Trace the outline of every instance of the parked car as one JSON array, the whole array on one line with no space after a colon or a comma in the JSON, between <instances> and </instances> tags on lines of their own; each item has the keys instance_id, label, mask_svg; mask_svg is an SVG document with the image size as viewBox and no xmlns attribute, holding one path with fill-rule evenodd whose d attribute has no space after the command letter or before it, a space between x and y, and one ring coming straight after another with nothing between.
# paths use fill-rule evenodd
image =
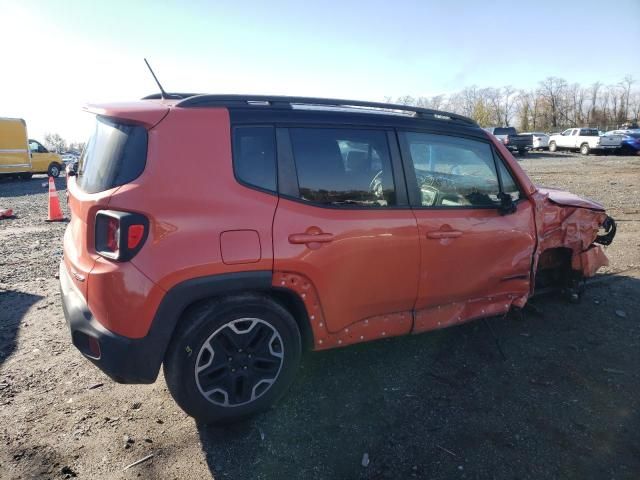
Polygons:
<instances>
[{"instance_id":1,"label":"parked car","mask_svg":"<svg viewBox=\"0 0 640 480\"><path fill-rule=\"evenodd\" d=\"M23 179L29 179L35 173L46 173L56 178L62 170L62 159L55 153L49 152L39 141L28 139L26 123L23 119L11 118L0 118L0 175L17 177Z\"/></svg>"},{"instance_id":2,"label":"parked car","mask_svg":"<svg viewBox=\"0 0 640 480\"><path fill-rule=\"evenodd\" d=\"M537 150L548 150L549 137L546 133L540 132L523 132L522 135L531 135L532 139L532 149Z\"/></svg>"},{"instance_id":3,"label":"parked car","mask_svg":"<svg viewBox=\"0 0 640 480\"><path fill-rule=\"evenodd\" d=\"M632 155L636 154L640 152L640 129L631 129L629 130L616 130L604 133L607 136L622 136L622 139L620 147L620 153L627 155Z\"/></svg>"},{"instance_id":4,"label":"parked car","mask_svg":"<svg viewBox=\"0 0 640 480\"><path fill-rule=\"evenodd\" d=\"M66 153L61 156L65 171L69 172L69 168L70 169L74 171L77 169L77 165L79 160L79 156L75 154L71 153Z\"/></svg>"},{"instance_id":5,"label":"parked car","mask_svg":"<svg viewBox=\"0 0 640 480\"><path fill-rule=\"evenodd\" d=\"M490 127L484 129L492 134L502 142L510 152L517 152L521 155L523 155L533 147L533 142L532 135L528 134L518 134L514 127Z\"/></svg>"},{"instance_id":6,"label":"parked car","mask_svg":"<svg viewBox=\"0 0 640 480\"><path fill-rule=\"evenodd\" d=\"M607 152L619 149L622 141L622 137L617 135L607 136L601 135L597 128L573 128L566 130L559 135L552 135L549 139L549 151L554 152L558 150L570 150L574 151L579 150L581 154L586 155L592 152Z\"/></svg>"},{"instance_id":7,"label":"parked car","mask_svg":"<svg viewBox=\"0 0 640 480\"><path fill-rule=\"evenodd\" d=\"M266 408L285 391L295 375L303 349L322 350L389 337L430 331L523 307L538 286L556 287L577 296L581 282L608 262L599 244L611 244L616 227L602 205L566 192L535 186L502 143L464 116L416 107L357 101L286 97L170 94L171 100L155 95L137 102L87 107L96 114L96 128L80 160L78 172L67 181L71 219L64 236L64 253L59 275L64 313L76 348L116 381L128 383L154 383L162 363L169 391L183 410L202 422L231 422Z\"/></svg>"}]
</instances>

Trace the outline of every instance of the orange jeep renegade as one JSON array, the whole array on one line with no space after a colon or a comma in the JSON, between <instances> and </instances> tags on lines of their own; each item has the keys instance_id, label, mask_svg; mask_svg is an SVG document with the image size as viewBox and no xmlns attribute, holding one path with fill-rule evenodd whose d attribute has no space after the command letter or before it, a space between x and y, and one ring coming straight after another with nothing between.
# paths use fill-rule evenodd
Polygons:
<instances>
[{"instance_id":1,"label":"orange jeep renegade","mask_svg":"<svg viewBox=\"0 0 640 480\"><path fill-rule=\"evenodd\" d=\"M95 131L68 186L71 220L65 234L60 277L64 311L75 347L116 381L130 383L154 383L162 363L170 393L186 412L202 422L232 421L268 407L291 384L304 349L320 350L394 336L424 332L522 308L538 286L560 288L576 296L582 281L608 262L599 244L609 245L615 233L615 224L600 204L560 191L535 187L502 144L469 119L455 114L407 106L355 101L285 97L171 94L150 96L138 102L87 107L96 117Z\"/></svg>"}]
</instances>

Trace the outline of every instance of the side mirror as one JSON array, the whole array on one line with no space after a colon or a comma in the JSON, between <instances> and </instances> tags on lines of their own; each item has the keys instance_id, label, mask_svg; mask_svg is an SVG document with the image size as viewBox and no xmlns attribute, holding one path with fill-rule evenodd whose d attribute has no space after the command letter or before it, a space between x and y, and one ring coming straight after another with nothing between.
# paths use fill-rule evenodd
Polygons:
<instances>
[{"instance_id":1,"label":"side mirror","mask_svg":"<svg viewBox=\"0 0 640 480\"><path fill-rule=\"evenodd\" d=\"M500 203L498 210L501 215L506 215L514 213L516 210L516 206L512 199L511 195L504 192L499 192L498 196Z\"/></svg>"}]
</instances>

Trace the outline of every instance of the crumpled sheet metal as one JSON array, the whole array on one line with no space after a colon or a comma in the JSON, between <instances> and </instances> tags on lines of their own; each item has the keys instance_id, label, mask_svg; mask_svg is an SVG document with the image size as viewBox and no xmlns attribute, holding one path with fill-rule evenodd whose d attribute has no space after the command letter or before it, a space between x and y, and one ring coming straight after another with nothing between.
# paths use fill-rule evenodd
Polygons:
<instances>
[{"instance_id":1,"label":"crumpled sheet metal","mask_svg":"<svg viewBox=\"0 0 640 480\"><path fill-rule=\"evenodd\" d=\"M313 350L324 350L382 338L418 333L443 328L474 319L507 313L512 306L523 307L527 299L526 295L505 294L498 296L454 303L440 307L419 310L414 313L410 311L393 313L371 317L352 324L337 332L330 332L327 326L317 292L310 280L304 276L296 273L275 271L273 276L272 285L278 288L287 288L296 292L302 300L306 309L313 335Z\"/></svg>"},{"instance_id":2,"label":"crumpled sheet metal","mask_svg":"<svg viewBox=\"0 0 640 480\"><path fill-rule=\"evenodd\" d=\"M529 295L501 294L503 295L474 299L464 302L457 302L446 305L419 310L415 312L415 318L414 327L412 333L419 333L444 328L476 319L506 314L513 306L521 308L525 305Z\"/></svg>"},{"instance_id":3,"label":"crumpled sheet metal","mask_svg":"<svg viewBox=\"0 0 640 480\"><path fill-rule=\"evenodd\" d=\"M278 288L288 288L296 292L304 302L313 334L314 350L321 350L339 347L376 339L409 334L413 324L412 312L399 312L367 318L348 326L337 332L330 332L327 327L316 289L308 278L296 273L275 271L273 276L272 285Z\"/></svg>"},{"instance_id":4,"label":"crumpled sheet metal","mask_svg":"<svg viewBox=\"0 0 640 480\"><path fill-rule=\"evenodd\" d=\"M534 259L533 272L535 272L541 255L547 250L554 248L566 248L572 251L572 268L582 272L585 277L593 276L600 267L608 265L608 261L600 246L592 245L598 234L601 225L607 217L604 211L568 205L561 205L549 199L549 191L540 190L533 195L536 207L535 211L538 243Z\"/></svg>"},{"instance_id":5,"label":"crumpled sheet metal","mask_svg":"<svg viewBox=\"0 0 640 480\"><path fill-rule=\"evenodd\" d=\"M609 265L609 261L600 245L595 245L585 251L572 257L572 269L578 271L582 271L585 277L593 277L600 267Z\"/></svg>"},{"instance_id":6,"label":"crumpled sheet metal","mask_svg":"<svg viewBox=\"0 0 640 480\"><path fill-rule=\"evenodd\" d=\"M418 310L414 313L410 311L398 312L367 318L334 332L328 330L318 293L313 284L307 277L298 273L275 271L272 283L274 287L290 289L296 292L303 302L308 315L313 336L313 350L321 350L339 347L371 340L439 329L485 317L505 314L513 307L523 308L532 292L535 280L531 278L531 290L526 294L507 293ZM608 265L608 261L601 247L593 243L606 216L604 211L582 207L555 203L549 197L548 192L537 192L533 194L536 206L535 213L538 245L533 260L533 272L535 272L541 255L544 251L555 248L566 248L572 251L572 268L587 277L593 276L600 267Z\"/></svg>"}]
</instances>

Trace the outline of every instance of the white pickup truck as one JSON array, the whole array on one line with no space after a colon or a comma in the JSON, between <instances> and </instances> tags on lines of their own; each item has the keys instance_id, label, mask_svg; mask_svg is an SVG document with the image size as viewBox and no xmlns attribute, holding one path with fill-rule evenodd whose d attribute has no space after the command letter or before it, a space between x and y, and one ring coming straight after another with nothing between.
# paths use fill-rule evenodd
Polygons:
<instances>
[{"instance_id":1,"label":"white pickup truck","mask_svg":"<svg viewBox=\"0 0 640 480\"><path fill-rule=\"evenodd\" d=\"M620 148L623 139L622 135L601 136L596 128L574 128L566 130L560 134L552 135L549 139L549 151L554 152L561 149L578 150L584 155L588 155L592 151L614 151Z\"/></svg>"}]
</instances>

